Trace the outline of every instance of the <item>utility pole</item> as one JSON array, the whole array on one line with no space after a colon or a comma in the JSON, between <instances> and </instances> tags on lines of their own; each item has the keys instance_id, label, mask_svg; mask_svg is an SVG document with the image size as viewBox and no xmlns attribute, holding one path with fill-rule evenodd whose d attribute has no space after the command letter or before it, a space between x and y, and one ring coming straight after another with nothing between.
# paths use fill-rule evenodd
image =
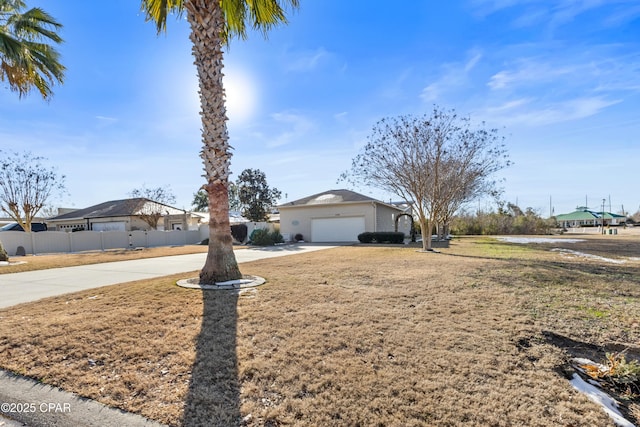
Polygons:
<instances>
[{"instance_id":1,"label":"utility pole","mask_svg":"<svg viewBox=\"0 0 640 427\"><path fill-rule=\"evenodd\" d=\"M604 208L605 210L605 205L606 199L603 198L602 203L602 234L605 234L605 230L604 226L605 222L605 213Z\"/></svg>"}]
</instances>

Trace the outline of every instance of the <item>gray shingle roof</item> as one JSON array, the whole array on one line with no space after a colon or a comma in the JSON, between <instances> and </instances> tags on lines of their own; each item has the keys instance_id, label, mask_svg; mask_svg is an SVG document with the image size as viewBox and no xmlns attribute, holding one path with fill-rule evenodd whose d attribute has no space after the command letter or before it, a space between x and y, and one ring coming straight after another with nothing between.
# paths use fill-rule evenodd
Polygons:
<instances>
[{"instance_id":1,"label":"gray shingle roof","mask_svg":"<svg viewBox=\"0 0 640 427\"><path fill-rule=\"evenodd\" d=\"M285 207L307 205L330 204L349 202L381 202L377 200L359 193L344 189L339 189L337 190L330 190L293 201L280 205L281 207Z\"/></svg>"},{"instance_id":2,"label":"gray shingle roof","mask_svg":"<svg viewBox=\"0 0 640 427\"><path fill-rule=\"evenodd\" d=\"M83 218L99 218L125 216L135 215L148 200L144 198L134 198L130 199L124 199L104 202L100 204L77 210L61 215L49 219L50 221Z\"/></svg>"}]
</instances>

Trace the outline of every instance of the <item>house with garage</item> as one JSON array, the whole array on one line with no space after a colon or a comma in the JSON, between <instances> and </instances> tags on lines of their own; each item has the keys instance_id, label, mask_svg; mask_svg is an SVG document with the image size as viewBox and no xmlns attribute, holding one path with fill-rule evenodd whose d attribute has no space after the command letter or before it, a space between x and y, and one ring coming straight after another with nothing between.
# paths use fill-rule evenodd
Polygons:
<instances>
[{"instance_id":1,"label":"house with garage","mask_svg":"<svg viewBox=\"0 0 640 427\"><path fill-rule=\"evenodd\" d=\"M47 219L49 230L64 231L129 231L159 229L157 230L183 230L196 229L204 217L145 198L126 199L109 201L82 209L75 210Z\"/></svg>"},{"instance_id":2,"label":"house with garage","mask_svg":"<svg viewBox=\"0 0 640 427\"><path fill-rule=\"evenodd\" d=\"M411 227L412 219L406 208L395 206L349 190L341 189L326 191L283 204L278 206L280 214L280 231L286 240L293 240L299 233L306 242L358 242L357 236L364 232L399 231L404 232L408 237Z\"/></svg>"}]
</instances>

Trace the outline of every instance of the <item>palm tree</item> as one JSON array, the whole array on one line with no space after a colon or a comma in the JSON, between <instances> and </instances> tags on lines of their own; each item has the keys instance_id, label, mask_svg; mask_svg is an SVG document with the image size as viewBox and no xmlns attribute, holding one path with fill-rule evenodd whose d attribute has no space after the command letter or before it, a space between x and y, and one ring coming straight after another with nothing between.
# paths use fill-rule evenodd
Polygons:
<instances>
[{"instance_id":1,"label":"palm tree","mask_svg":"<svg viewBox=\"0 0 640 427\"><path fill-rule=\"evenodd\" d=\"M23 12L26 6L23 0L0 0L0 80L7 81L11 90L17 92L21 97L27 94L34 88L38 90L44 99L49 99L52 94L51 86L56 82L63 83L65 67L59 63L59 53L47 41L59 44L64 40L55 32L63 27L42 9L33 8Z\"/></svg>"},{"instance_id":2,"label":"palm tree","mask_svg":"<svg viewBox=\"0 0 640 427\"><path fill-rule=\"evenodd\" d=\"M231 154L226 123L225 93L223 85L223 49L233 37L246 38L248 25L266 35L269 29L281 23L286 23L285 8L296 9L299 5L299 0L142 0L142 9L146 14L147 19L155 22L158 33L165 32L167 17L171 12L180 15L185 11L191 30L190 37L199 79L199 91L201 106L202 137L203 147L200 155L203 160L206 182L202 188L207 192L210 217L209 227L210 231L208 254L205 264L200 273L200 283L206 284L242 278L233 251L229 220L229 170Z\"/></svg>"}]
</instances>

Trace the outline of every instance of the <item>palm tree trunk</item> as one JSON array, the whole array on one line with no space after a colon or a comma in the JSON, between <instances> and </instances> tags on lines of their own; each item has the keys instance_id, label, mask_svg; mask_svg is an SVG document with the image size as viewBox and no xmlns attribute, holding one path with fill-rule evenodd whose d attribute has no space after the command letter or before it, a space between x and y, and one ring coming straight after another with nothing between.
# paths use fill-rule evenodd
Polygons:
<instances>
[{"instance_id":1,"label":"palm tree trunk","mask_svg":"<svg viewBox=\"0 0 640 427\"><path fill-rule=\"evenodd\" d=\"M190 38L193 44L193 53L198 72L201 107L202 135L203 148L200 155L203 160L206 182L204 189L208 192L210 217L209 228L209 248L206 262L200 273L200 284L211 284L218 282L242 278L233 252L228 203L229 169L231 155L226 122L225 94L222 80L223 74L223 61L222 36L224 29L224 18L219 1L203 0L185 0L184 5L191 28Z\"/></svg>"},{"instance_id":2,"label":"palm tree trunk","mask_svg":"<svg viewBox=\"0 0 640 427\"><path fill-rule=\"evenodd\" d=\"M209 211L210 215L209 226L209 241L207 257L205 264L200 273L200 284L212 284L219 282L241 278L242 276L239 270L233 249L233 241L230 230L228 202L228 193L227 186L220 183L207 185L206 189L209 195Z\"/></svg>"}]
</instances>

